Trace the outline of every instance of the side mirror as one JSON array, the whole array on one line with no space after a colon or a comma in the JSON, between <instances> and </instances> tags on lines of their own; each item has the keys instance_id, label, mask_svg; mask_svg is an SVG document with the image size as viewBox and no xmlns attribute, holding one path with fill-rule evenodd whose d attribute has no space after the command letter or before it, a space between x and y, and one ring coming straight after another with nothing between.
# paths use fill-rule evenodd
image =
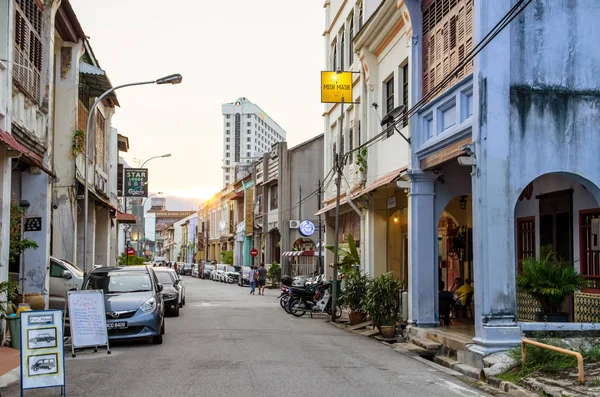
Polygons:
<instances>
[{"instance_id":1,"label":"side mirror","mask_svg":"<svg viewBox=\"0 0 600 397\"><path fill-rule=\"evenodd\" d=\"M157 290L158 292L162 292L164 288L162 284L160 283L158 283L157 286Z\"/></svg>"},{"instance_id":2,"label":"side mirror","mask_svg":"<svg viewBox=\"0 0 600 397\"><path fill-rule=\"evenodd\" d=\"M72 273L67 270L63 270L62 274L62 278L67 279L72 279Z\"/></svg>"},{"instance_id":3,"label":"side mirror","mask_svg":"<svg viewBox=\"0 0 600 397\"><path fill-rule=\"evenodd\" d=\"M175 280L174 284L172 285L177 286L180 282L180 280Z\"/></svg>"}]
</instances>

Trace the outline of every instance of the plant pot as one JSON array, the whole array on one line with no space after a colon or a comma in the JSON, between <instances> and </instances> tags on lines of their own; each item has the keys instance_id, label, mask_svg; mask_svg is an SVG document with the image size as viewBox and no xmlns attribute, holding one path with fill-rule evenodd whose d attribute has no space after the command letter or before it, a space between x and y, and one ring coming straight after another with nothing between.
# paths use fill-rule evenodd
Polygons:
<instances>
[{"instance_id":1,"label":"plant pot","mask_svg":"<svg viewBox=\"0 0 600 397\"><path fill-rule=\"evenodd\" d=\"M535 314L535 321L538 322L569 322L569 313L546 313L538 312L536 313Z\"/></svg>"},{"instance_id":2,"label":"plant pot","mask_svg":"<svg viewBox=\"0 0 600 397\"><path fill-rule=\"evenodd\" d=\"M365 314L360 312L350 312L349 315L349 320L351 325L355 325L360 323L364 321L365 317Z\"/></svg>"},{"instance_id":3,"label":"plant pot","mask_svg":"<svg viewBox=\"0 0 600 397\"><path fill-rule=\"evenodd\" d=\"M39 294L25 294L23 299L23 295L18 295L16 301L17 304L22 303L28 303L32 311L33 310L45 310L45 302L43 296Z\"/></svg>"},{"instance_id":4,"label":"plant pot","mask_svg":"<svg viewBox=\"0 0 600 397\"><path fill-rule=\"evenodd\" d=\"M396 326L380 326L379 329L381 333L382 337L387 338L393 338L396 334Z\"/></svg>"}]
</instances>

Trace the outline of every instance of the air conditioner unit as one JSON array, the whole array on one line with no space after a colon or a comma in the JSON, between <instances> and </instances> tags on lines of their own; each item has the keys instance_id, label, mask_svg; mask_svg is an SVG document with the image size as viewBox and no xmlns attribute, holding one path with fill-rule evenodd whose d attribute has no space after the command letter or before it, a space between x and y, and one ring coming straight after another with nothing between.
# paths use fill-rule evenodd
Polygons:
<instances>
[{"instance_id":1,"label":"air conditioner unit","mask_svg":"<svg viewBox=\"0 0 600 397\"><path fill-rule=\"evenodd\" d=\"M298 220L290 220L289 223L289 228L292 229L298 229L299 225L300 225L300 221Z\"/></svg>"},{"instance_id":2,"label":"air conditioner unit","mask_svg":"<svg viewBox=\"0 0 600 397\"><path fill-rule=\"evenodd\" d=\"M600 218L594 218L591 222L591 249L594 250L600 250Z\"/></svg>"}]
</instances>

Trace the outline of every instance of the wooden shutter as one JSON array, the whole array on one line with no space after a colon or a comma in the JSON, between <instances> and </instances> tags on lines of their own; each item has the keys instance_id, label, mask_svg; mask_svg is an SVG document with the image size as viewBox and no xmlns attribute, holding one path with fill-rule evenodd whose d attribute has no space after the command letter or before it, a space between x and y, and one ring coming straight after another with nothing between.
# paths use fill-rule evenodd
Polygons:
<instances>
[{"instance_id":1,"label":"wooden shutter","mask_svg":"<svg viewBox=\"0 0 600 397\"><path fill-rule=\"evenodd\" d=\"M13 75L13 80L21 90L37 103L39 102L41 89L40 85L43 49L41 38L42 26L42 12L39 5L33 0L17 0L15 3L15 20L14 61L15 65Z\"/></svg>"},{"instance_id":2,"label":"wooden shutter","mask_svg":"<svg viewBox=\"0 0 600 397\"><path fill-rule=\"evenodd\" d=\"M517 261L519 272L522 267L522 262L523 258L534 257L536 254L535 220L535 217L524 217L517 219L517 253L518 263Z\"/></svg>"},{"instance_id":3,"label":"wooden shutter","mask_svg":"<svg viewBox=\"0 0 600 397\"><path fill-rule=\"evenodd\" d=\"M96 161L96 165L105 170L105 119L103 115L98 111L96 111L96 116L95 147Z\"/></svg>"}]
</instances>

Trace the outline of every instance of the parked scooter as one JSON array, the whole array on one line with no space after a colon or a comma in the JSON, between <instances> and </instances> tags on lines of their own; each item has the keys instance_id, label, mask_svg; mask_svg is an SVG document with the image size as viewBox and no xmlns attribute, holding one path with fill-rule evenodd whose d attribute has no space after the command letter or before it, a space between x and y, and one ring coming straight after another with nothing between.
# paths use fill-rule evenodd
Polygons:
<instances>
[{"instance_id":1,"label":"parked scooter","mask_svg":"<svg viewBox=\"0 0 600 397\"><path fill-rule=\"evenodd\" d=\"M303 316L307 311L311 314L320 312L323 313L332 314L331 309L331 303L332 297L329 291L330 283L319 283L314 293L311 297L306 293L296 296L291 297L288 303L288 312L297 317ZM336 303L335 317L338 318L342 315L342 310L340 305Z\"/></svg>"}]
</instances>

